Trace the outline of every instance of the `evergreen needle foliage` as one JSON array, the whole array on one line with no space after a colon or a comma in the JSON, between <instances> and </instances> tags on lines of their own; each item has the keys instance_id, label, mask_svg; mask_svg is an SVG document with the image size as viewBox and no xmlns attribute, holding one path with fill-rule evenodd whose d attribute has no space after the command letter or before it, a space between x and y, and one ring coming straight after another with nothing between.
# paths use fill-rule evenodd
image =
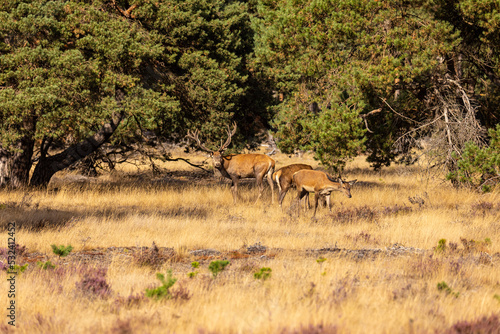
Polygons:
<instances>
[{"instance_id":1,"label":"evergreen needle foliage","mask_svg":"<svg viewBox=\"0 0 500 334\"><path fill-rule=\"evenodd\" d=\"M156 288L150 289L146 288L146 296L153 299L160 300L164 298L171 298L171 294L169 290L172 286L176 283L177 279L172 277L172 269L167 272L167 277L161 273L157 273L156 276L160 281L162 285Z\"/></svg>"},{"instance_id":2,"label":"evergreen needle foliage","mask_svg":"<svg viewBox=\"0 0 500 334\"><path fill-rule=\"evenodd\" d=\"M259 279L266 280L270 278L272 274L272 269L268 267L262 267L258 272L254 273L254 277L255 279Z\"/></svg>"},{"instance_id":3,"label":"evergreen needle foliage","mask_svg":"<svg viewBox=\"0 0 500 334\"><path fill-rule=\"evenodd\" d=\"M217 277L218 274L224 270L226 266L230 264L230 261L226 260L215 260L217 261L212 261L209 265L208 269L212 272L214 278Z\"/></svg>"},{"instance_id":4,"label":"evergreen needle foliage","mask_svg":"<svg viewBox=\"0 0 500 334\"><path fill-rule=\"evenodd\" d=\"M54 269L55 267L55 265L50 262L52 261L41 262L43 261L38 261L37 264L40 268L45 270L50 269Z\"/></svg>"},{"instance_id":5,"label":"evergreen needle foliage","mask_svg":"<svg viewBox=\"0 0 500 334\"><path fill-rule=\"evenodd\" d=\"M61 245L59 247L54 244L51 245L51 246L53 253L59 256L60 257L64 257L68 255L73 249L74 248L70 245L67 246Z\"/></svg>"},{"instance_id":6,"label":"evergreen needle foliage","mask_svg":"<svg viewBox=\"0 0 500 334\"><path fill-rule=\"evenodd\" d=\"M446 239L441 239L438 241L438 245L435 249L436 252L441 253L445 251L446 251L447 248L446 243Z\"/></svg>"},{"instance_id":7,"label":"evergreen needle foliage","mask_svg":"<svg viewBox=\"0 0 500 334\"><path fill-rule=\"evenodd\" d=\"M446 294L454 296L456 298L458 298L459 294L459 292L455 292L449 287L445 281L443 281L437 284L437 289L440 291L444 291Z\"/></svg>"},{"instance_id":8,"label":"evergreen needle foliage","mask_svg":"<svg viewBox=\"0 0 500 334\"><path fill-rule=\"evenodd\" d=\"M27 268L29 265L29 263L27 263L23 265L17 265L17 264L12 267L9 268L9 272L23 273Z\"/></svg>"}]
</instances>

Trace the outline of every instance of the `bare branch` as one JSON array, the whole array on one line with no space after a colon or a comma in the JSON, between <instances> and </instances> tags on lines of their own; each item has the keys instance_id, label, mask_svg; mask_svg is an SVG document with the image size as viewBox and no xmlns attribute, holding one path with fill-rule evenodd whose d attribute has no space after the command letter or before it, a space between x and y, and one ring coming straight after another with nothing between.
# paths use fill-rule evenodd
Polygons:
<instances>
[{"instance_id":1,"label":"bare branch","mask_svg":"<svg viewBox=\"0 0 500 334\"><path fill-rule=\"evenodd\" d=\"M191 163L188 159L180 158L171 158L165 157L161 160L168 161L183 161L190 165L191 166L198 168L208 173L212 173L210 171L202 167L202 165L195 164Z\"/></svg>"},{"instance_id":2,"label":"bare branch","mask_svg":"<svg viewBox=\"0 0 500 334\"><path fill-rule=\"evenodd\" d=\"M133 16L131 13L137 6L137 4L135 4L130 7L126 10L121 9L116 3L116 0L112 0L112 3L117 10L124 16L127 18L134 18L134 14Z\"/></svg>"},{"instance_id":3,"label":"bare branch","mask_svg":"<svg viewBox=\"0 0 500 334\"><path fill-rule=\"evenodd\" d=\"M358 115L364 120L365 126L366 128L369 133L375 133L369 129L367 121L367 116L370 116L376 113L378 113L382 111L382 108L378 108L378 109L373 110L367 113L368 114L364 114Z\"/></svg>"}]
</instances>

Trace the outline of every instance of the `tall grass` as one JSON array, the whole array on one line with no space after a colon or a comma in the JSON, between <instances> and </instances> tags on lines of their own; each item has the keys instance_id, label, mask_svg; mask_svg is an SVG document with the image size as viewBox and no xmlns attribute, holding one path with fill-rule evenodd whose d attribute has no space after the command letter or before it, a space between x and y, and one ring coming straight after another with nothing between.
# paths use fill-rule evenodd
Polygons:
<instances>
[{"instance_id":1,"label":"tall grass","mask_svg":"<svg viewBox=\"0 0 500 334\"><path fill-rule=\"evenodd\" d=\"M27 248L31 254L20 261L51 260L57 268L44 270L31 261L27 271L18 277L18 333L64 332L235 333L344 333L443 332L455 325L473 324L485 326L479 319L500 312L499 287L500 240L498 192L483 194L454 188L437 177L431 177L415 167L395 166L373 173L360 158L349 164L344 179L358 179L350 200L339 193L332 196L334 204L331 214L326 208L319 209L316 219L311 219L311 211L297 217L296 211L289 209L296 196L294 189L286 196L282 211L277 204L271 206L269 189L258 204L252 204L257 194L250 182L239 187L241 200L233 206L228 182L206 177L152 175L144 170L125 170L81 183L63 175L45 191L0 191L0 224L5 227L8 221L17 222L16 241ZM156 302L144 296L145 289L159 286L155 273L170 270L178 280L171 289L171 297ZM158 266L150 266L141 256L153 242L160 248ZM232 263L214 279L208 268L210 261L228 258ZM50 244L74 246L73 254L61 260L51 253ZM300 161L315 164L308 155L300 159L278 155L277 167ZM263 267L272 268L272 277L266 280L256 280L253 275ZM103 293L83 292L81 288L93 284L110 288ZM0 305L8 305L7 282L1 281ZM193 169L177 163L163 167L187 171ZM439 282L445 282L453 294L437 288ZM443 251L435 250L440 239L447 239ZM249 251L251 245L265 246L267 250ZM201 262L198 270L191 267L191 261ZM8 246L5 231L0 246ZM212 251L195 253L191 251L208 249ZM400 254L387 248L403 250ZM489 323L495 325L494 318L488 318ZM206 159L200 155L189 159Z\"/></svg>"}]
</instances>

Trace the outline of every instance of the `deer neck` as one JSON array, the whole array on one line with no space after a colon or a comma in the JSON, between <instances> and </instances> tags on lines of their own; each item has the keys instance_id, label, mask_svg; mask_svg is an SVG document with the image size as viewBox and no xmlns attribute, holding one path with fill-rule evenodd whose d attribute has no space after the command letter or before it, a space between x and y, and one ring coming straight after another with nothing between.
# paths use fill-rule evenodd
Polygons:
<instances>
[{"instance_id":1,"label":"deer neck","mask_svg":"<svg viewBox=\"0 0 500 334\"><path fill-rule=\"evenodd\" d=\"M231 177L227 171L227 169L229 165L229 160L226 158L228 157L223 157L222 164L218 167L216 167L219 171L223 177L230 178L232 178Z\"/></svg>"}]
</instances>

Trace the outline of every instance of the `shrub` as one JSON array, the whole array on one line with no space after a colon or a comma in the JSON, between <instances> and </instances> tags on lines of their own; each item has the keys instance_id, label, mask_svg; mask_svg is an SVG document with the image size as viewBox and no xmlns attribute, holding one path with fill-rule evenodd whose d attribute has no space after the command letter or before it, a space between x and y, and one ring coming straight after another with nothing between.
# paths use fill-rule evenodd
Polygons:
<instances>
[{"instance_id":1,"label":"shrub","mask_svg":"<svg viewBox=\"0 0 500 334\"><path fill-rule=\"evenodd\" d=\"M310 324L307 326L301 325L301 327L297 329L293 329L285 328L278 332L281 334L335 334L339 332L336 326L334 325L329 324L325 325L324 324L320 324L312 325L314 324Z\"/></svg>"},{"instance_id":2,"label":"shrub","mask_svg":"<svg viewBox=\"0 0 500 334\"><path fill-rule=\"evenodd\" d=\"M456 298L458 298L459 294L459 292L455 292L448 286L446 282L445 283L444 281L437 284L437 289L440 291L444 291L447 295L451 295L455 297Z\"/></svg>"},{"instance_id":3,"label":"shrub","mask_svg":"<svg viewBox=\"0 0 500 334\"><path fill-rule=\"evenodd\" d=\"M0 248L0 257L1 257L7 258L9 251L9 249L10 248L11 251L13 247L14 248L16 257L17 256L23 256L27 254L28 253L27 248L26 246L22 246L16 243L14 246L10 245L9 248L8 248Z\"/></svg>"},{"instance_id":4,"label":"shrub","mask_svg":"<svg viewBox=\"0 0 500 334\"><path fill-rule=\"evenodd\" d=\"M212 261L209 265L208 269L211 271L215 279L216 276L217 277L218 274L224 270L226 266L230 264L230 261L226 260L215 260L217 261Z\"/></svg>"},{"instance_id":5,"label":"shrub","mask_svg":"<svg viewBox=\"0 0 500 334\"><path fill-rule=\"evenodd\" d=\"M405 274L410 277L415 278L429 278L434 276L438 271L442 269L443 265L443 261L439 259L436 259L431 256L426 257L422 256L418 256L409 260L407 270L405 270Z\"/></svg>"},{"instance_id":6,"label":"shrub","mask_svg":"<svg viewBox=\"0 0 500 334\"><path fill-rule=\"evenodd\" d=\"M135 252L133 255L134 261L137 265L142 266L149 266L156 269L171 259L175 256L175 251L172 249L160 250L156 245L154 241L152 246L143 250L139 252Z\"/></svg>"},{"instance_id":7,"label":"shrub","mask_svg":"<svg viewBox=\"0 0 500 334\"><path fill-rule=\"evenodd\" d=\"M56 266L52 264L51 261L48 261L44 262L38 261L37 264L40 268L45 270L50 269L54 269L55 267Z\"/></svg>"},{"instance_id":8,"label":"shrub","mask_svg":"<svg viewBox=\"0 0 500 334\"><path fill-rule=\"evenodd\" d=\"M188 300L191 298L191 294L189 290L182 285L182 283L179 283L179 285L177 289L171 291L171 298L175 300Z\"/></svg>"},{"instance_id":9,"label":"shrub","mask_svg":"<svg viewBox=\"0 0 500 334\"><path fill-rule=\"evenodd\" d=\"M335 221L342 223L352 223L358 220L365 220L371 222L375 220L379 214L378 210L373 209L366 205L361 207L349 208L341 208L332 214Z\"/></svg>"},{"instance_id":10,"label":"shrub","mask_svg":"<svg viewBox=\"0 0 500 334\"><path fill-rule=\"evenodd\" d=\"M258 272L254 273L254 278L256 279L260 279L265 280L271 277L271 275L272 269L267 267L262 267Z\"/></svg>"},{"instance_id":11,"label":"shrub","mask_svg":"<svg viewBox=\"0 0 500 334\"><path fill-rule=\"evenodd\" d=\"M199 266L199 262L195 261L191 263L191 266L193 269L197 269ZM198 271L192 271L194 272L189 272L188 275L189 278L194 278L198 273Z\"/></svg>"},{"instance_id":12,"label":"shrub","mask_svg":"<svg viewBox=\"0 0 500 334\"><path fill-rule=\"evenodd\" d=\"M434 248L434 250L436 253L440 253L445 252L447 247L446 246L446 239L440 239L438 242L438 246Z\"/></svg>"},{"instance_id":13,"label":"shrub","mask_svg":"<svg viewBox=\"0 0 500 334\"><path fill-rule=\"evenodd\" d=\"M474 333L481 334L496 334L500 333L500 320L498 315L493 314L489 317L485 316L475 321L460 321L454 324L443 333L445 334L470 334Z\"/></svg>"},{"instance_id":14,"label":"shrub","mask_svg":"<svg viewBox=\"0 0 500 334\"><path fill-rule=\"evenodd\" d=\"M156 276L160 281L162 285L156 288L150 289L146 289L146 296L153 299L160 300L164 298L171 298L171 294L169 290L172 286L176 283L177 279L172 277L172 269L167 272L167 277L161 273L157 273Z\"/></svg>"},{"instance_id":15,"label":"shrub","mask_svg":"<svg viewBox=\"0 0 500 334\"><path fill-rule=\"evenodd\" d=\"M146 297L144 293L138 293L136 294L132 294L127 297L124 297L118 296L113 303L111 308L113 312L118 313L122 307L124 307L128 309L133 307L135 306L139 306L144 302L150 301Z\"/></svg>"},{"instance_id":16,"label":"shrub","mask_svg":"<svg viewBox=\"0 0 500 334\"><path fill-rule=\"evenodd\" d=\"M54 244L51 245L53 253L59 256L60 257L64 257L68 255L73 249L74 248L70 245L67 246L61 245L58 247Z\"/></svg>"},{"instance_id":17,"label":"shrub","mask_svg":"<svg viewBox=\"0 0 500 334\"><path fill-rule=\"evenodd\" d=\"M490 145L486 147L481 147L471 142L466 143L465 147L460 157L454 154L456 162L456 169L448 174L447 178L457 185L461 185L478 189L484 192L488 192L499 182L500 178L500 125L497 125L496 129L489 129L489 135L491 139Z\"/></svg>"},{"instance_id":18,"label":"shrub","mask_svg":"<svg viewBox=\"0 0 500 334\"><path fill-rule=\"evenodd\" d=\"M107 270L103 268L86 268L86 272L83 277L82 280L76 283L76 288L85 294L102 298L108 297L111 293L111 289L109 285L106 281L106 276Z\"/></svg>"},{"instance_id":19,"label":"shrub","mask_svg":"<svg viewBox=\"0 0 500 334\"><path fill-rule=\"evenodd\" d=\"M459 239L462 243L464 247L464 251L468 253L475 252L486 252L488 248L491 244L491 239L487 238L483 241L477 241L472 239L468 240L464 238Z\"/></svg>"},{"instance_id":20,"label":"shrub","mask_svg":"<svg viewBox=\"0 0 500 334\"><path fill-rule=\"evenodd\" d=\"M9 267L8 272L11 272L22 273L26 270L29 265L27 262L26 264L22 265L16 265L18 264Z\"/></svg>"}]
</instances>

